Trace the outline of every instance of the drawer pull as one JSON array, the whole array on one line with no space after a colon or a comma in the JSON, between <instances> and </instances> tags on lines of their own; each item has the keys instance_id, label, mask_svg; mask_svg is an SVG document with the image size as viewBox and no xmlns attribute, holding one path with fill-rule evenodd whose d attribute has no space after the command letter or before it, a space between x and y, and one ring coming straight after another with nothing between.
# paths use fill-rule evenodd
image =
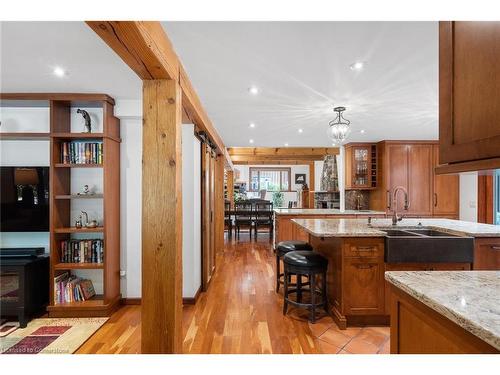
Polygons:
<instances>
[{"instance_id":1,"label":"drawer pull","mask_svg":"<svg viewBox=\"0 0 500 375\"><path fill-rule=\"evenodd\" d=\"M368 269L373 267L375 265L371 264L358 264L357 263L356 268L361 269Z\"/></svg>"},{"instance_id":2,"label":"drawer pull","mask_svg":"<svg viewBox=\"0 0 500 375\"><path fill-rule=\"evenodd\" d=\"M360 246L355 248L359 251L372 251L376 249L374 246Z\"/></svg>"},{"instance_id":3,"label":"drawer pull","mask_svg":"<svg viewBox=\"0 0 500 375\"><path fill-rule=\"evenodd\" d=\"M496 250L500 250L500 246L491 245L491 249Z\"/></svg>"}]
</instances>

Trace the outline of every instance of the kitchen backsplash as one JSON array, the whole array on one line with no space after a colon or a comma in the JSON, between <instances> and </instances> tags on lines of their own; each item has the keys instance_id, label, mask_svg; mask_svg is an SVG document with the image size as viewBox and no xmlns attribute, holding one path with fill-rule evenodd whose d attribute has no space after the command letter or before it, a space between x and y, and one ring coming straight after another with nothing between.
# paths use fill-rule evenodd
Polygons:
<instances>
[{"instance_id":1,"label":"kitchen backsplash","mask_svg":"<svg viewBox=\"0 0 500 375\"><path fill-rule=\"evenodd\" d=\"M345 209L358 210L356 209L365 210L369 210L369 204L370 192L362 190L346 190L345 193Z\"/></svg>"}]
</instances>

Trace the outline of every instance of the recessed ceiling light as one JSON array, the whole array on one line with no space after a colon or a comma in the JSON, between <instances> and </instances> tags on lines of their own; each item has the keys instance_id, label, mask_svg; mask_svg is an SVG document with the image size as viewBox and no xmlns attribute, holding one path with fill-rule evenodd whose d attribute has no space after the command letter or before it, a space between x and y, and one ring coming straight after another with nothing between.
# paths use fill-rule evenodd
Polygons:
<instances>
[{"instance_id":1,"label":"recessed ceiling light","mask_svg":"<svg viewBox=\"0 0 500 375\"><path fill-rule=\"evenodd\" d=\"M64 77L66 74L65 70L63 68L59 67L55 67L53 70L53 74L58 77Z\"/></svg>"},{"instance_id":2,"label":"recessed ceiling light","mask_svg":"<svg viewBox=\"0 0 500 375\"><path fill-rule=\"evenodd\" d=\"M300 133L303 133L303 129L298 129L299 134Z\"/></svg>"},{"instance_id":3,"label":"recessed ceiling light","mask_svg":"<svg viewBox=\"0 0 500 375\"><path fill-rule=\"evenodd\" d=\"M250 86L248 90L250 94L255 95L257 95L259 92L259 88L255 86Z\"/></svg>"},{"instance_id":4,"label":"recessed ceiling light","mask_svg":"<svg viewBox=\"0 0 500 375\"><path fill-rule=\"evenodd\" d=\"M365 132L365 130L363 129L359 131L361 132L359 133L364 134Z\"/></svg>"},{"instance_id":5,"label":"recessed ceiling light","mask_svg":"<svg viewBox=\"0 0 500 375\"><path fill-rule=\"evenodd\" d=\"M249 125L250 128L255 128L256 124L255 126L255 123L251 122Z\"/></svg>"},{"instance_id":6,"label":"recessed ceiling light","mask_svg":"<svg viewBox=\"0 0 500 375\"><path fill-rule=\"evenodd\" d=\"M252 140L251 138L249 141L250 144L253 144L254 142L253 138Z\"/></svg>"},{"instance_id":7,"label":"recessed ceiling light","mask_svg":"<svg viewBox=\"0 0 500 375\"><path fill-rule=\"evenodd\" d=\"M365 62L359 61L357 62L356 62L350 65L350 69L353 70L358 70L356 71L362 70L365 64L363 63Z\"/></svg>"}]
</instances>

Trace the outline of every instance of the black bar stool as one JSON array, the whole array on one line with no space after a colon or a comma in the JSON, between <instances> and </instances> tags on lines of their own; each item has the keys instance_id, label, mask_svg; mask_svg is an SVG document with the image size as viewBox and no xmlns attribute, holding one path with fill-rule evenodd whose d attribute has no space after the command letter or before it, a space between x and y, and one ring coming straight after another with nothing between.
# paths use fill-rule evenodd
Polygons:
<instances>
[{"instance_id":1,"label":"black bar stool","mask_svg":"<svg viewBox=\"0 0 500 375\"><path fill-rule=\"evenodd\" d=\"M278 293L280 288L280 284L284 283L282 279L284 277L284 273L281 273L280 266L280 261L287 252L302 250L307 251L312 251L312 246L304 241L292 240L290 241L283 241L278 243L276 247L276 292Z\"/></svg>"},{"instance_id":2,"label":"black bar stool","mask_svg":"<svg viewBox=\"0 0 500 375\"><path fill-rule=\"evenodd\" d=\"M315 324L316 316L316 308L322 306L329 315L328 308L326 288L326 276L328 261L325 257L313 251L292 251L284 255L283 260L285 269L284 272L284 297L283 316L287 313L288 304L299 307L310 309L311 311L310 321ZM289 283L289 274L295 274L297 278L296 284L294 289ZM307 276L309 281L309 288L303 290L302 276ZM302 303L302 294L305 292L310 294L310 303ZM316 286L316 277L321 274L321 287ZM289 298L289 294L296 294L296 300L294 301ZM315 301L317 296L321 297L319 302Z\"/></svg>"}]
</instances>

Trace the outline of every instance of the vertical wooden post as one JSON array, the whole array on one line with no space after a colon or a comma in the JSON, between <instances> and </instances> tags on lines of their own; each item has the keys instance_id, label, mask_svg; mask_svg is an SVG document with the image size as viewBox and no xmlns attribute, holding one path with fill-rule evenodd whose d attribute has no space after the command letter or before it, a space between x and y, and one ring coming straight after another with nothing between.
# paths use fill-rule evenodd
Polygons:
<instances>
[{"instance_id":1,"label":"vertical wooden post","mask_svg":"<svg viewBox=\"0 0 500 375\"><path fill-rule=\"evenodd\" d=\"M227 195L228 199L230 202L231 208L234 208L234 173L232 170L228 170L230 171L227 171L227 190L228 194Z\"/></svg>"},{"instance_id":2,"label":"vertical wooden post","mask_svg":"<svg viewBox=\"0 0 500 375\"><path fill-rule=\"evenodd\" d=\"M309 163L309 189L310 191L314 191L315 189L315 165L314 161L313 161Z\"/></svg>"},{"instance_id":3,"label":"vertical wooden post","mask_svg":"<svg viewBox=\"0 0 500 375\"><path fill-rule=\"evenodd\" d=\"M493 181L493 175L478 175L478 188L477 211L477 222L482 223L493 224L494 222L493 211L494 213L494 204Z\"/></svg>"},{"instance_id":4,"label":"vertical wooden post","mask_svg":"<svg viewBox=\"0 0 500 375\"><path fill-rule=\"evenodd\" d=\"M223 155L218 155L216 160L215 167L215 202L214 206L215 226L215 248L216 254L223 251L224 243L224 159Z\"/></svg>"},{"instance_id":5,"label":"vertical wooden post","mask_svg":"<svg viewBox=\"0 0 500 375\"><path fill-rule=\"evenodd\" d=\"M178 82L171 80L145 80L143 84L143 138L142 211L142 328L141 345L142 353L181 353L182 349L182 227L181 164L181 121L182 115L181 92Z\"/></svg>"}]
</instances>

